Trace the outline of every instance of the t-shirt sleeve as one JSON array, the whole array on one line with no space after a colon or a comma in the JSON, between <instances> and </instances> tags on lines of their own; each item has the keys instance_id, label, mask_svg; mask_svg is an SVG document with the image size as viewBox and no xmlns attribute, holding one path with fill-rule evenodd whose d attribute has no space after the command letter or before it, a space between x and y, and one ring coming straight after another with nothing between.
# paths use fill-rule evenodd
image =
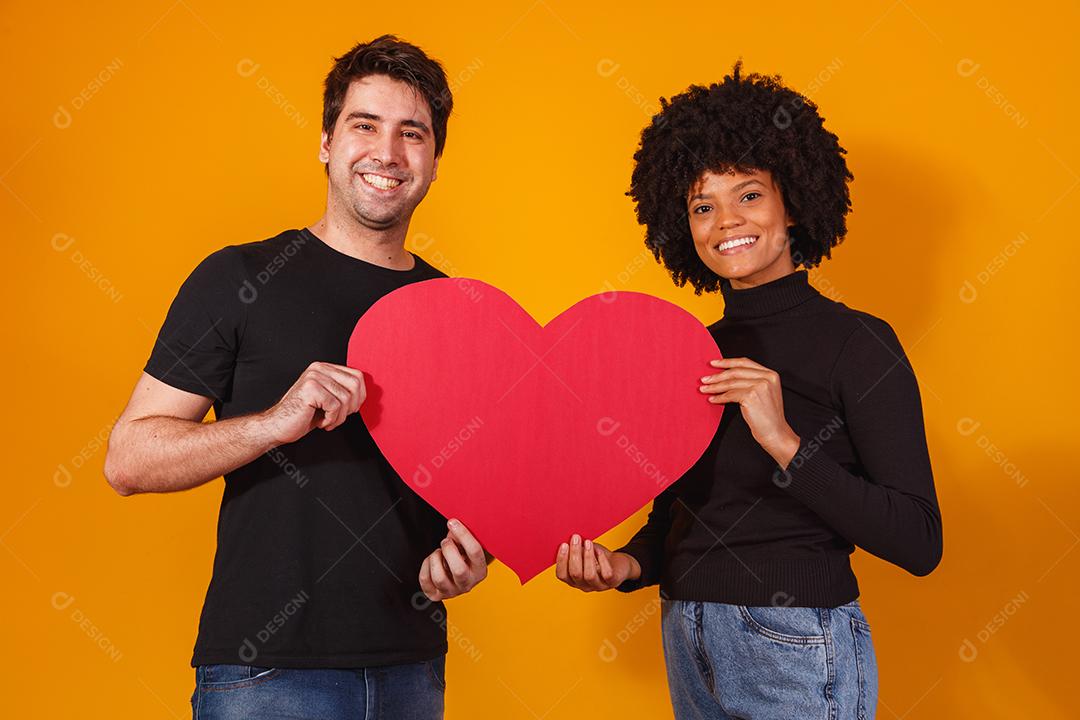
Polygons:
<instances>
[{"instance_id":1,"label":"t-shirt sleeve","mask_svg":"<svg viewBox=\"0 0 1080 720\"><path fill-rule=\"evenodd\" d=\"M235 247L226 247L210 255L196 267L181 286L171 305L144 369L146 373L176 388L219 401L226 400L230 392L247 305L244 301L245 281L240 257Z\"/></svg>"}]
</instances>

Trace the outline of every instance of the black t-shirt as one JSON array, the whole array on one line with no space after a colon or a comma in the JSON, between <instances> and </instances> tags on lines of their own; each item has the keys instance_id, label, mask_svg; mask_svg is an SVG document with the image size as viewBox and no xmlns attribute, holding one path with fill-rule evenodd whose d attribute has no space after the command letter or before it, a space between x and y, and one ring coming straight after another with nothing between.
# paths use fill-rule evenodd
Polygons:
<instances>
[{"instance_id":1,"label":"black t-shirt","mask_svg":"<svg viewBox=\"0 0 1080 720\"><path fill-rule=\"evenodd\" d=\"M296 442L275 448L226 475L218 525L213 574L203 607L192 665L230 663L275 667L361 667L429 660L447 651L443 607L424 598L417 583L420 564L446 534L445 519L404 484L381 455L358 413L330 433L317 428ZM307 230L289 230L264 241L225 247L206 258L189 276L173 302L144 371L173 387L212 398L218 420L265 410L278 401L313 361L346 364L348 341L358 319L378 298L408 283L446 276L418 257L412 270L400 271L377 266L336 251Z\"/></svg>"}]
</instances>

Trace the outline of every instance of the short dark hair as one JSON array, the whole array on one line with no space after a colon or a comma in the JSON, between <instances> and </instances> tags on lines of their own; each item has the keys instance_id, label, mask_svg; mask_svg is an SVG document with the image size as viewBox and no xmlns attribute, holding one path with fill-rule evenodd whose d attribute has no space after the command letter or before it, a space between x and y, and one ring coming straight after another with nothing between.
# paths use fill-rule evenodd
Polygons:
<instances>
[{"instance_id":1,"label":"short dark hair","mask_svg":"<svg viewBox=\"0 0 1080 720\"><path fill-rule=\"evenodd\" d=\"M741 74L741 60L729 75L707 87L694 85L669 100L661 98L661 110L642 132L628 194L635 202L638 222L646 226L645 244L666 267L678 287L690 282L697 294L719 290L720 278L705 265L695 250L687 213L688 189L706 172L769 170L780 189L788 214L796 225L789 230L794 265L815 268L847 234L845 218L851 207L847 182L853 179L836 135L825 129L816 105L806 97L783 85L779 75Z\"/></svg>"},{"instance_id":2,"label":"short dark hair","mask_svg":"<svg viewBox=\"0 0 1080 720\"><path fill-rule=\"evenodd\" d=\"M431 58L420 48L388 33L366 43L359 43L342 56L334 59L334 64L324 82L322 129L328 136L332 135L348 89L352 81L373 75L385 75L410 85L424 97L430 109L435 141L435 156L439 158L445 145L448 120L453 106L453 99L443 67L438 61Z\"/></svg>"}]
</instances>

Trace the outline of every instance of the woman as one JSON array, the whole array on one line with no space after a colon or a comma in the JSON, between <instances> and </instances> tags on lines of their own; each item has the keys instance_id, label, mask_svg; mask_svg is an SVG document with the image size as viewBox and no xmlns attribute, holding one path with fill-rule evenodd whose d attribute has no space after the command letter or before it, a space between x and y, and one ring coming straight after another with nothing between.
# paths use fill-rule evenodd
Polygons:
<instances>
[{"instance_id":1,"label":"woman","mask_svg":"<svg viewBox=\"0 0 1080 720\"><path fill-rule=\"evenodd\" d=\"M707 88L695 86L669 100L642 134L630 189L649 246L680 287L689 281L698 293L721 291L725 315L709 328L725 355L698 384L708 402L729 404L710 448L690 471L656 499L646 525L617 552L575 535L559 549L556 571L558 578L581 590L632 590L659 583L663 606L662 633L671 696L676 718L873 718L877 693L877 670L869 626L858 603L859 589L849 561L856 546L922 577L936 568L942 554L941 524L926 443L919 390L901 344L887 322L826 298L809 284L807 274L844 238L850 205L845 152L809 100L781 84L779 77L743 75L737 63L732 74Z\"/></svg>"}]
</instances>

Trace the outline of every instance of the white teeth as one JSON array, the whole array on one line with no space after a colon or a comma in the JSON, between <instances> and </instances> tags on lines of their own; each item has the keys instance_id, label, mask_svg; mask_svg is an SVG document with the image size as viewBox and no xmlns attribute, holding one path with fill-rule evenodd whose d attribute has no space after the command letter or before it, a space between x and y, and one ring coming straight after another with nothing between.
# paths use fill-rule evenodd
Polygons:
<instances>
[{"instance_id":1,"label":"white teeth","mask_svg":"<svg viewBox=\"0 0 1080 720\"><path fill-rule=\"evenodd\" d=\"M751 244L757 240L756 236L744 236L746 237L735 238L724 242L717 246L717 251L722 251L741 246Z\"/></svg>"},{"instance_id":2,"label":"white teeth","mask_svg":"<svg viewBox=\"0 0 1080 720\"><path fill-rule=\"evenodd\" d=\"M400 184L400 180L385 177L373 174L363 174L362 178L369 184L380 189L388 190L393 188Z\"/></svg>"}]
</instances>

